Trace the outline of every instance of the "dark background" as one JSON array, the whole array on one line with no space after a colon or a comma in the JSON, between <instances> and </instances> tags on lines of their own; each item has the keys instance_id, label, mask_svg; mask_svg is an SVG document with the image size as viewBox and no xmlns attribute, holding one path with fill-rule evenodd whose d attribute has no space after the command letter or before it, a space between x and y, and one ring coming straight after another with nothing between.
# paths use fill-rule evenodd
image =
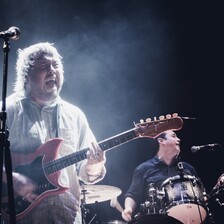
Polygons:
<instances>
[{"instance_id":1,"label":"dark background","mask_svg":"<svg viewBox=\"0 0 224 224\"><path fill-rule=\"evenodd\" d=\"M202 145L212 143L218 143L224 146L223 129L223 85L222 81L223 69L223 9L221 1L139 0L41 0L37 1L21 0L0 0L0 30L3 31L12 26L20 27L21 35L18 40L10 40L9 66L7 96L12 92L15 73L16 52L18 48L22 48L38 42L46 41L54 43L63 58L65 70L65 81L62 93L63 98L78 106L84 111L97 138L100 141L130 129L134 127L133 122L138 123L140 119L152 118L177 112L180 116L186 116L196 118L195 120L184 120L184 127L176 133L181 138L182 158L194 166L209 193L224 170L223 165L224 151L222 147L218 148L214 151L202 150L194 154L190 149L192 145ZM119 187L123 193L117 197L123 207L123 197L131 182L132 172L137 165L154 155L155 151L152 139L148 138L141 138L120 146L107 152L107 174L104 180L97 184ZM100 213L103 220L122 220L118 211L110 206L108 201L99 203ZM94 214L94 205L88 205L91 211L88 215L90 219ZM3 64L3 53L0 57L0 63Z\"/></svg>"}]
</instances>

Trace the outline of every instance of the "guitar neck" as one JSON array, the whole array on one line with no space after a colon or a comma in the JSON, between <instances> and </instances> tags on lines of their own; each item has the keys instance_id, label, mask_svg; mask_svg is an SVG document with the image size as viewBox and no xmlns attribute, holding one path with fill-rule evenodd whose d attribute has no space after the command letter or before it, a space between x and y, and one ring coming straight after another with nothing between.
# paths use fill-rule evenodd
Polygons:
<instances>
[{"instance_id":1,"label":"guitar neck","mask_svg":"<svg viewBox=\"0 0 224 224\"><path fill-rule=\"evenodd\" d=\"M112 137L102 141L98 143L102 151L108 151L108 150L123 144L131 141L139 137L135 129L132 129Z\"/></svg>"},{"instance_id":2,"label":"guitar neck","mask_svg":"<svg viewBox=\"0 0 224 224\"><path fill-rule=\"evenodd\" d=\"M128 142L137 138L143 137L154 138L166 130L172 129L173 130L178 130L182 128L183 122L182 118L177 116L173 117L172 117L160 120L148 121L141 123L135 125L135 128L128 130L127 131L107 139L102 141L98 143L103 152L104 151L105 151ZM87 158L87 154L88 148L79 151L58 159L57 160L53 160L45 164L44 164L43 168L45 169L46 174L50 174L58 171L69 166L79 162Z\"/></svg>"},{"instance_id":3,"label":"guitar neck","mask_svg":"<svg viewBox=\"0 0 224 224\"><path fill-rule=\"evenodd\" d=\"M87 154L88 148L79 151L53 161L51 161L44 165L44 169L47 175L58 171L69 166L77 163L87 158ZM135 129L136 128L134 128L120 134L104 140L98 143L102 151L107 151L118 146L131 141L139 137Z\"/></svg>"}]
</instances>

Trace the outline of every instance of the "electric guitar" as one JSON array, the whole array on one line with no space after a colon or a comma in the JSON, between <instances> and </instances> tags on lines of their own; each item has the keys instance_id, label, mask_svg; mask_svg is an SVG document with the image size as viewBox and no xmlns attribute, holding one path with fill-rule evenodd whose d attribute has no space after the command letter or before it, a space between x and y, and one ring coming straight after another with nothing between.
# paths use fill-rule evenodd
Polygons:
<instances>
[{"instance_id":1,"label":"electric guitar","mask_svg":"<svg viewBox=\"0 0 224 224\"><path fill-rule=\"evenodd\" d=\"M27 214L44 198L50 195L57 194L64 192L69 189L60 184L58 180L61 170L69 166L77 163L87 158L87 154L88 148L78 151L61 158L58 158L58 150L63 141L61 138L54 138L41 145L34 153L28 154L24 154L24 163L19 165L16 159L16 153L12 153L13 169L14 171L29 177L37 183L37 188L35 194L38 195L35 200L31 203L23 198L24 197L15 194L15 209L16 219L19 220ZM141 120L140 123L135 124L135 127L122 133L102 141L98 143L103 152L138 138L148 137L149 138L154 138L166 130L178 130L182 128L183 124L183 119L176 114L172 115L162 116L157 120L155 117L154 120L146 119L146 121ZM9 206L7 197L3 197L2 204L2 214L3 214L9 217Z\"/></svg>"}]
</instances>

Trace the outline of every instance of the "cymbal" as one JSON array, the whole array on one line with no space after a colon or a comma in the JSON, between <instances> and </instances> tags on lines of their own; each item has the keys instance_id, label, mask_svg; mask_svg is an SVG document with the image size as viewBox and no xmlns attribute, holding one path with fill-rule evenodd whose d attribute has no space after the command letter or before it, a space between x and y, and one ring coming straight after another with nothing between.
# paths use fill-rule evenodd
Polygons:
<instances>
[{"instance_id":1,"label":"cymbal","mask_svg":"<svg viewBox=\"0 0 224 224\"><path fill-rule=\"evenodd\" d=\"M81 195L83 195L83 198L82 198L85 202L87 204L91 204L97 202L101 202L113 199L120 195L122 191L118 188L113 186L105 185L82 185L81 188Z\"/></svg>"}]
</instances>

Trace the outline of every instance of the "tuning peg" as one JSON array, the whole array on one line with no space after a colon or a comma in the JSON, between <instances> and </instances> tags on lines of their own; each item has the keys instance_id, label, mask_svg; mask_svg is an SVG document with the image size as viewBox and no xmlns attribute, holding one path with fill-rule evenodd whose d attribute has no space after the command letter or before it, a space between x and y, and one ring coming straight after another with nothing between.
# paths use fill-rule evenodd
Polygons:
<instances>
[{"instance_id":1,"label":"tuning peg","mask_svg":"<svg viewBox=\"0 0 224 224\"><path fill-rule=\"evenodd\" d=\"M146 118L146 122L151 122L151 118Z\"/></svg>"},{"instance_id":2,"label":"tuning peg","mask_svg":"<svg viewBox=\"0 0 224 224\"><path fill-rule=\"evenodd\" d=\"M173 118L178 117L178 113L173 113L172 116L175 117Z\"/></svg>"},{"instance_id":3,"label":"tuning peg","mask_svg":"<svg viewBox=\"0 0 224 224\"><path fill-rule=\"evenodd\" d=\"M165 118L162 114L159 118L159 120L164 120Z\"/></svg>"},{"instance_id":4,"label":"tuning peg","mask_svg":"<svg viewBox=\"0 0 224 224\"><path fill-rule=\"evenodd\" d=\"M144 120L142 119L140 119L140 123L144 123Z\"/></svg>"},{"instance_id":5,"label":"tuning peg","mask_svg":"<svg viewBox=\"0 0 224 224\"><path fill-rule=\"evenodd\" d=\"M172 117L171 114L167 114L166 117L168 119L170 119Z\"/></svg>"}]
</instances>

